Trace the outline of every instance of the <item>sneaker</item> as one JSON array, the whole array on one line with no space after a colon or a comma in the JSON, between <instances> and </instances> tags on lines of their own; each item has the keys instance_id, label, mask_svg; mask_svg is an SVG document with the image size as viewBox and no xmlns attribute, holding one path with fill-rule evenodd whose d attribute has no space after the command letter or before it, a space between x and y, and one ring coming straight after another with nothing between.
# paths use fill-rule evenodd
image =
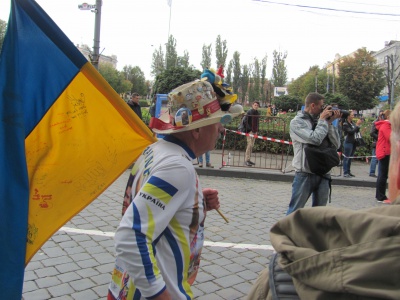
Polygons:
<instances>
[{"instance_id":1,"label":"sneaker","mask_svg":"<svg viewBox=\"0 0 400 300\"><path fill-rule=\"evenodd\" d=\"M199 167L202 168L203 166L203 164L201 163L199 163Z\"/></svg>"},{"instance_id":2,"label":"sneaker","mask_svg":"<svg viewBox=\"0 0 400 300\"><path fill-rule=\"evenodd\" d=\"M386 204L392 204L392 202L388 199L381 200L377 199L375 200L379 203Z\"/></svg>"},{"instance_id":3,"label":"sneaker","mask_svg":"<svg viewBox=\"0 0 400 300\"><path fill-rule=\"evenodd\" d=\"M370 177L376 177L374 178L378 177L374 174L369 174Z\"/></svg>"},{"instance_id":4,"label":"sneaker","mask_svg":"<svg viewBox=\"0 0 400 300\"><path fill-rule=\"evenodd\" d=\"M255 165L255 163L249 160L246 162L252 164L250 165Z\"/></svg>"},{"instance_id":5,"label":"sneaker","mask_svg":"<svg viewBox=\"0 0 400 300\"><path fill-rule=\"evenodd\" d=\"M251 167L254 165L252 164L248 161L246 161L245 164L245 166Z\"/></svg>"},{"instance_id":6,"label":"sneaker","mask_svg":"<svg viewBox=\"0 0 400 300\"><path fill-rule=\"evenodd\" d=\"M349 174L344 174L343 177L347 178L351 178L351 175Z\"/></svg>"},{"instance_id":7,"label":"sneaker","mask_svg":"<svg viewBox=\"0 0 400 300\"><path fill-rule=\"evenodd\" d=\"M349 174L351 177L355 177L355 175L353 175L353 174L349 172Z\"/></svg>"},{"instance_id":8,"label":"sneaker","mask_svg":"<svg viewBox=\"0 0 400 300\"><path fill-rule=\"evenodd\" d=\"M206 167L210 168L214 168L213 164L212 166L211 163L206 163Z\"/></svg>"}]
</instances>

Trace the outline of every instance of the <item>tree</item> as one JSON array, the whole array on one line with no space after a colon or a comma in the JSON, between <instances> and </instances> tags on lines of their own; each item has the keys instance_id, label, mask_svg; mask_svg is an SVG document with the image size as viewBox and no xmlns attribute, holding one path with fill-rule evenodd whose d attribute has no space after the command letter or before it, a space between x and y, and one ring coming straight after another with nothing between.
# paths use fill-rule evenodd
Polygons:
<instances>
[{"instance_id":1,"label":"tree","mask_svg":"<svg viewBox=\"0 0 400 300\"><path fill-rule=\"evenodd\" d=\"M267 84L266 79L267 58L267 55L264 55L266 56L262 59L260 69L261 79L260 83L261 85L261 89L260 98L266 101L267 101L266 84Z\"/></svg>"},{"instance_id":2,"label":"tree","mask_svg":"<svg viewBox=\"0 0 400 300\"><path fill-rule=\"evenodd\" d=\"M109 63L100 63L99 66L99 72L104 78L118 94L126 93L126 92L130 91L132 87L132 83L124 77L124 73L119 71L113 67L113 65Z\"/></svg>"},{"instance_id":3,"label":"tree","mask_svg":"<svg viewBox=\"0 0 400 300\"><path fill-rule=\"evenodd\" d=\"M274 98L274 102L277 108L282 110L285 111L293 110L294 111L298 111L304 103L299 97L288 95L284 95L282 96L276 97Z\"/></svg>"},{"instance_id":4,"label":"tree","mask_svg":"<svg viewBox=\"0 0 400 300\"><path fill-rule=\"evenodd\" d=\"M318 92L322 94L326 92L326 81L323 81L323 77L327 78L323 76L324 72L320 70L320 68L316 65L311 67L310 67L308 71L299 77L288 85L288 91L290 95L304 99L311 92Z\"/></svg>"},{"instance_id":5,"label":"tree","mask_svg":"<svg viewBox=\"0 0 400 300\"><path fill-rule=\"evenodd\" d=\"M160 73L156 78L153 86L153 90L155 94L167 94L175 88L181 85L200 78L201 74L201 71L192 68L172 67Z\"/></svg>"},{"instance_id":6,"label":"tree","mask_svg":"<svg viewBox=\"0 0 400 300\"><path fill-rule=\"evenodd\" d=\"M228 65L227 69L226 70L225 83L230 84L228 85L232 86L232 71L233 67L232 64L232 60L231 60Z\"/></svg>"},{"instance_id":7,"label":"tree","mask_svg":"<svg viewBox=\"0 0 400 300\"><path fill-rule=\"evenodd\" d=\"M164 55L161 45L160 44L159 49L155 49L153 53L153 59L151 69L151 74L154 76L156 76L165 70L165 66Z\"/></svg>"},{"instance_id":8,"label":"tree","mask_svg":"<svg viewBox=\"0 0 400 300\"><path fill-rule=\"evenodd\" d=\"M226 61L228 53L227 44L226 40L221 41L221 37L222 36L218 35L216 41L216 67L218 68L220 65L225 66Z\"/></svg>"},{"instance_id":9,"label":"tree","mask_svg":"<svg viewBox=\"0 0 400 300\"><path fill-rule=\"evenodd\" d=\"M284 87L287 81L287 68L285 64L285 61L287 57L287 52L285 51L284 53L275 51L274 49L273 54L273 66L271 82L277 87Z\"/></svg>"},{"instance_id":10,"label":"tree","mask_svg":"<svg viewBox=\"0 0 400 300\"><path fill-rule=\"evenodd\" d=\"M1 51L4 40L7 29L7 22L4 21L0 19L0 54L1 52Z\"/></svg>"},{"instance_id":11,"label":"tree","mask_svg":"<svg viewBox=\"0 0 400 300\"><path fill-rule=\"evenodd\" d=\"M171 35L170 34L166 48L166 69L172 68L177 66L178 61L178 57L176 49L176 42L175 38Z\"/></svg>"},{"instance_id":12,"label":"tree","mask_svg":"<svg viewBox=\"0 0 400 300\"><path fill-rule=\"evenodd\" d=\"M348 97L343 95L339 93L331 94L333 93L325 93L324 95L325 99L324 100L324 104L333 104L333 103L337 104L340 109L348 110L352 107L351 102L351 101Z\"/></svg>"},{"instance_id":13,"label":"tree","mask_svg":"<svg viewBox=\"0 0 400 300\"><path fill-rule=\"evenodd\" d=\"M204 43L203 45L202 52L202 60L200 64L203 69L203 70L207 69L211 67L211 58L212 46L210 43L207 47Z\"/></svg>"},{"instance_id":14,"label":"tree","mask_svg":"<svg viewBox=\"0 0 400 300\"><path fill-rule=\"evenodd\" d=\"M338 84L340 92L354 101L352 108L358 111L373 108L377 103L377 98L385 85L384 70L376 64L376 60L372 56L365 48L359 48L353 57L344 57L342 61L339 65L339 73Z\"/></svg>"},{"instance_id":15,"label":"tree","mask_svg":"<svg viewBox=\"0 0 400 300\"><path fill-rule=\"evenodd\" d=\"M246 103L246 98L249 82L249 66L245 65L244 65L242 69L242 75L240 79L240 87L242 99L242 103Z\"/></svg>"},{"instance_id":16,"label":"tree","mask_svg":"<svg viewBox=\"0 0 400 300\"><path fill-rule=\"evenodd\" d=\"M124 66L123 69L122 74L123 72L124 77L132 83L131 92L136 92L140 94L141 95L147 95L148 93L148 88L143 71L137 66L133 67L130 65L126 66Z\"/></svg>"},{"instance_id":17,"label":"tree","mask_svg":"<svg viewBox=\"0 0 400 300\"><path fill-rule=\"evenodd\" d=\"M391 55L386 56L387 69L385 73L386 80L388 89L388 103L391 110L393 110L394 102L395 87L397 84L397 79L399 78L400 72L398 72L400 65L398 62L399 58L396 51L395 55L391 54ZM396 50L397 52L397 47Z\"/></svg>"},{"instance_id":18,"label":"tree","mask_svg":"<svg viewBox=\"0 0 400 300\"><path fill-rule=\"evenodd\" d=\"M250 88L249 93L249 101L252 102L256 100L260 100L260 75L261 69L260 64L257 58L254 58L254 62L251 67L250 70L252 75Z\"/></svg>"},{"instance_id":19,"label":"tree","mask_svg":"<svg viewBox=\"0 0 400 300\"><path fill-rule=\"evenodd\" d=\"M233 55L233 59L231 61L233 73L232 86L233 91L238 93L239 95L240 83L242 73L241 70L240 57L240 53L236 51L235 51Z\"/></svg>"},{"instance_id":20,"label":"tree","mask_svg":"<svg viewBox=\"0 0 400 300\"><path fill-rule=\"evenodd\" d=\"M178 57L178 61L177 65L184 68L188 68L189 66L189 54L187 50L184 50L184 55Z\"/></svg>"}]
</instances>

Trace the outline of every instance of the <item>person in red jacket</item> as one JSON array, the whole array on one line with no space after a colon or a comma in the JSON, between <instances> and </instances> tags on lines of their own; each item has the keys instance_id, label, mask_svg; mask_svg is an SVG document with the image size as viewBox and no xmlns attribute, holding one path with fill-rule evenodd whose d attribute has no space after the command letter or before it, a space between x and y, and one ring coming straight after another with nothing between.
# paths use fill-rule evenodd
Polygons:
<instances>
[{"instance_id":1,"label":"person in red jacket","mask_svg":"<svg viewBox=\"0 0 400 300\"><path fill-rule=\"evenodd\" d=\"M379 162L378 169L378 176L376 184L376 200L381 203L391 204L391 200L387 198L386 193L386 188L388 175L389 163L391 147L390 141L391 129L391 124L389 120L390 110L385 110L384 114L385 120L377 121L375 123L376 128L379 132L376 147L376 156Z\"/></svg>"}]
</instances>

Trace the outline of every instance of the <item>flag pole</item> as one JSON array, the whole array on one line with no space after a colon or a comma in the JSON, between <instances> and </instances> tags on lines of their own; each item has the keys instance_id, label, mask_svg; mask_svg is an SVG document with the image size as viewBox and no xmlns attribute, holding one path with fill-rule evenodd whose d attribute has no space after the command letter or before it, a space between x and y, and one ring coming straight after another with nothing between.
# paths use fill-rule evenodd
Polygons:
<instances>
[{"instance_id":1,"label":"flag pole","mask_svg":"<svg viewBox=\"0 0 400 300\"><path fill-rule=\"evenodd\" d=\"M170 9L169 20L169 24L168 35L167 42L169 41L170 31L171 14L172 1L173 0L169 0L168 2Z\"/></svg>"}]
</instances>

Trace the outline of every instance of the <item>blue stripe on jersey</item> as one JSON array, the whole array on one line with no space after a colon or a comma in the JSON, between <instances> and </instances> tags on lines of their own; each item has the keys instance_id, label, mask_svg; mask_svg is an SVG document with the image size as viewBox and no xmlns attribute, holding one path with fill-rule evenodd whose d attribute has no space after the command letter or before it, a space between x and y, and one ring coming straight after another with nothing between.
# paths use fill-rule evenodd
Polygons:
<instances>
[{"instance_id":1,"label":"blue stripe on jersey","mask_svg":"<svg viewBox=\"0 0 400 300\"><path fill-rule=\"evenodd\" d=\"M175 195L177 192L178 191L174 186L160 178L155 176L152 176L147 182L157 187L165 192L171 196L171 197Z\"/></svg>"},{"instance_id":2,"label":"blue stripe on jersey","mask_svg":"<svg viewBox=\"0 0 400 300\"><path fill-rule=\"evenodd\" d=\"M138 246L142 261L145 271L146 277L149 282L153 282L156 280L155 275L153 271L153 265L149 255L149 251L148 250L146 236L141 231L141 225L139 212L135 204L136 203L132 203L134 217L133 218L133 225L132 229L135 231L136 239L137 246Z\"/></svg>"},{"instance_id":3,"label":"blue stripe on jersey","mask_svg":"<svg viewBox=\"0 0 400 300\"><path fill-rule=\"evenodd\" d=\"M185 295L188 300L192 299L191 298L186 292L183 287L182 285L183 275L183 263L182 265L183 259L180 250L179 246L172 233L168 227L165 231L165 236L170 246L172 251L175 258L177 274L177 277L178 287L182 294Z\"/></svg>"},{"instance_id":4,"label":"blue stripe on jersey","mask_svg":"<svg viewBox=\"0 0 400 300\"><path fill-rule=\"evenodd\" d=\"M133 296L133 300L140 300L141 299L141 295L140 291L136 288L135 292Z\"/></svg>"}]
</instances>

